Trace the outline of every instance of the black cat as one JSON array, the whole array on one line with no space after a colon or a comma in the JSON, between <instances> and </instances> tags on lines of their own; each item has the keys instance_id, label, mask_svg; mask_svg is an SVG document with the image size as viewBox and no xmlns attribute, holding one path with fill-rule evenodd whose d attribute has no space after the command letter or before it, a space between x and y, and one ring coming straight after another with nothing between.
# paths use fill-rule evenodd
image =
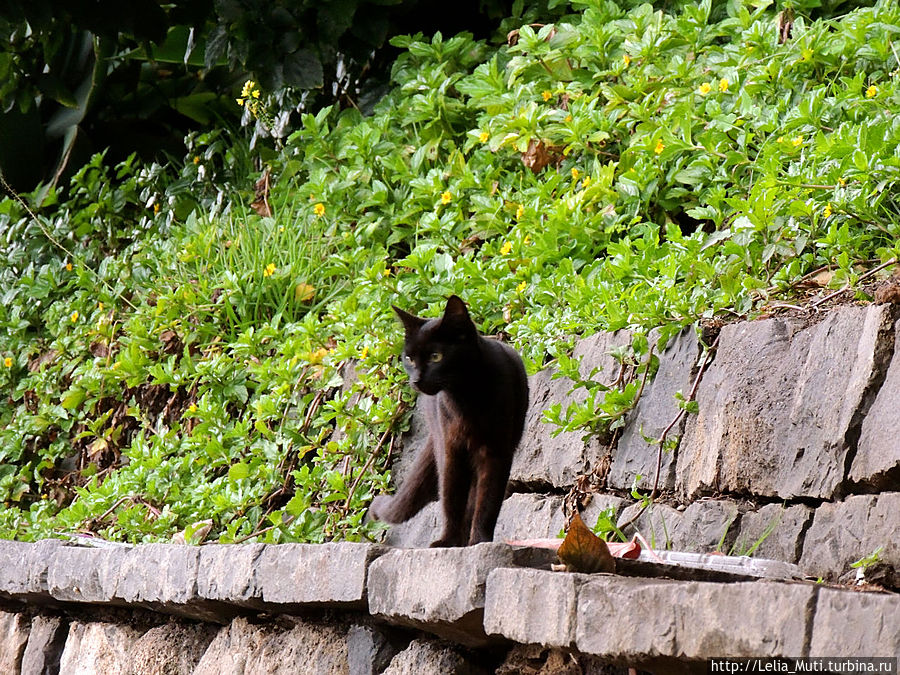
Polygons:
<instances>
[{"instance_id":1,"label":"black cat","mask_svg":"<svg viewBox=\"0 0 900 675\"><path fill-rule=\"evenodd\" d=\"M450 296L441 318L428 320L393 307L405 327L405 342L402 359L413 386L420 393L419 404L424 410L429 436L396 495L375 497L370 512L374 517L392 524L408 520L430 502L439 497L444 515L444 531L431 547L471 545L491 540L505 491L514 452L522 436L528 402L528 383L523 361L512 348L496 340L479 335L463 301L458 296Z\"/></svg>"}]
</instances>

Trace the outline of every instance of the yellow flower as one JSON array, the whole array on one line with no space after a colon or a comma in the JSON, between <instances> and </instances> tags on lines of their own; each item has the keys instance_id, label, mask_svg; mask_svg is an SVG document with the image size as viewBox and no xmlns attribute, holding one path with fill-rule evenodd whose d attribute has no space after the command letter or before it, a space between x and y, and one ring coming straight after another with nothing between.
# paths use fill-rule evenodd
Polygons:
<instances>
[{"instance_id":1,"label":"yellow flower","mask_svg":"<svg viewBox=\"0 0 900 675\"><path fill-rule=\"evenodd\" d=\"M571 114L568 114L564 119L565 122L567 123L572 122L573 118Z\"/></svg>"},{"instance_id":2,"label":"yellow flower","mask_svg":"<svg viewBox=\"0 0 900 675\"><path fill-rule=\"evenodd\" d=\"M839 186L843 188L844 187L846 186L846 180L843 178L839 178L838 181Z\"/></svg>"},{"instance_id":3,"label":"yellow flower","mask_svg":"<svg viewBox=\"0 0 900 675\"><path fill-rule=\"evenodd\" d=\"M524 215L525 211L525 209L523 205L518 205L517 209L515 214L516 220L520 220Z\"/></svg>"},{"instance_id":4,"label":"yellow flower","mask_svg":"<svg viewBox=\"0 0 900 675\"><path fill-rule=\"evenodd\" d=\"M489 140L490 136L490 134L486 131L482 131L479 135L479 140L481 143L485 143Z\"/></svg>"},{"instance_id":5,"label":"yellow flower","mask_svg":"<svg viewBox=\"0 0 900 675\"><path fill-rule=\"evenodd\" d=\"M722 91L723 93L727 91L729 87L729 83L728 79L724 78L721 78L718 87L721 93Z\"/></svg>"},{"instance_id":6,"label":"yellow flower","mask_svg":"<svg viewBox=\"0 0 900 675\"><path fill-rule=\"evenodd\" d=\"M588 187L591 183L591 176L585 176L582 182L582 187Z\"/></svg>"},{"instance_id":7,"label":"yellow flower","mask_svg":"<svg viewBox=\"0 0 900 675\"><path fill-rule=\"evenodd\" d=\"M274 274L277 269L273 262L266 265L263 273L264 277L268 277Z\"/></svg>"},{"instance_id":8,"label":"yellow flower","mask_svg":"<svg viewBox=\"0 0 900 675\"><path fill-rule=\"evenodd\" d=\"M309 362L314 365L320 364L323 360L329 353L330 351L324 348L320 348L312 352L308 356Z\"/></svg>"},{"instance_id":9,"label":"yellow flower","mask_svg":"<svg viewBox=\"0 0 900 675\"><path fill-rule=\"evenodd\" d=\"M517 285L516 290L517 293L522 293L525 289L527 286L527 282L523 280Z\"/></svg>"},{"instance_id":10,"label":"yellow flower","mask_svg":"<svg viewBox=\"0 0 900 675\"><path fill-rule=\"evenodd\" d=\"M160 210L160 206L158 202L154 202L153 207L154 214L158 214Z\"/></svg>"},{"instance_id":11,"label":"yellow flower","mask_svg":"<svg viewBox=\"0 0 900 675\"><path fill-rule=\"evenodd\" d=\"M784 140L783 136L779 136L776 140L777 144L778 142L779 144L784 142Z\"/></svg>"},{"instance_id":12,"label":"yellow flower","mask_svg":"<svg viewBox=\"0 0 900 675\"><path fill-rule=\"evenodd\" d=\"M545 102L549 101L552 96L552 92L548 90L544 90L541 95L543 99Z\"/></svg>"},{"instance_id":13,"label":"yellow flower","mask_svg":"<svg viewBox=\"0 0 900 675\"><path fill-rule=\"evenodd\" d=\"M196 412L197 408L196 404L192 403L188 406L187 410L192 413Z\"/></svg>"},{"instance_id":14,"label":"yellow flower","mask_svg":"<svg viewBox=\"0 0 900 675\"><path fill-rule=\"evenodd\" d=\"M325 207L323 203L317 203L314 207L314 212L317 217L320 217L324 215L325 211Z\"/></svg>"},{"instance_id":15,"label":"yellow flower","mask_svg":"<svg viewBox=\"0 0 900 675\"><path fill-rule=\"evenodd\" d=\"M711 84L707 82L703 82L699 87L697 92L701 95L707 95L711 90Z\"/></svg>"},{"instance_id":16,"label":"yellow flower","mask_svg":"<svg viewBox=\"0 0 900 675\"><path fill-rule=\"evenodd\" d=\"M523 240L524 244L528 245L531 241L530 235L526 235L525 239Z\"/></svg>"},{"instance_id":17,"label":"yellow flower","mask_svg":"<svg viewBox=\"0 0 900 675\"><path fill-rule=\"evenodd\" d=\"M825 218L829 218L832 214L832 208L830 204L827 204L823 211L823 217Z\"/></svg>"},{"instance_id":18,"label":"yellow flower","mask_svg":"<svg viewBox=\"0 0 900 675\"><path fill-rule=\"evenodd\" d=\"M577 181L579 177L580 173L578 169L574 167L571 170L572 179Z\"/></svg>"},{"instance_id":19,"label":"yellow flower","mask_svg":"<svg viewBox=\"0 0 900 675\"><path fill-rule=\"evenodd\" d=\"M876 96L878 92L877 86L873 84L868 87L865 93L867 98L872 98Z\"/></svg>"},{"instance_id":20,"label":"yellow flower","mask_svg":"<svg viewBox=\"0 0 900 675\"><path fill-rule=\"evenodd\" d=\"M98 309L99 311L103 311L104 310L104 306L103 302L98 302Z\"/></svg>"},{"instance_id":21,"label":"yellow flower","mask_svg":"<svg viewBox=\"0 0 900 675\"><path fill-rule=\"evenodd\" d=\"M247 80L244 84L241 93L242 97L246 98L252 95L253 90L256 88L256 83L251 80Z\"/></svg>"},{"instance_id":22,"label":"yellow flower","mask_svg":"<svg viewBox=\"0 0 900 675\"><path fill-rule=\"evenodd\" d=\"M627 68L630 64L632 59L631 58L629 54L625 53L624 55L623 53L623 61L625 65Z\"/></svg>"},{"instance_id":23,"label":"yellow flower","mask_svg":"<svg viewBox=\"0 0 900 675\"><path fill-rule=\"evenodd\" d=\"M73 267L71 263L67 263L65 267L67 271L72 271Z\"/></svg>"},{"instance_id":24,"label":"yellow flower","mask_svg":"<svg viewBox=\"0 0 900 675\"><path fill-rule=\"evenodd\" d=\"M193 164L197 165L200 161L200 157L198 156L194 156L193 160Z\"/></svg>"},{"instance_id":25,"label":"yellow flower","mask_svg":"<svg viewBox=\"0 0 900 675\"><path fill-rule=\"evenodd\" d=\"M660 140L658 140L656 145L654 149L654 153L658 155L662 153L665 147L663 143L660 138Z\"/></svg>"},{"instance_id":26,"label":"yellow flower","mask_svg":"<svg viewBox=\"0 0 900 675\"><path fill-rule=\"evenodd\" d=\"M11 368L13 364L13 362L12 358L8 357L7 356L4 360L4 366L7 368Z\"/></svg>"},{"instance_id":27,"label":"yellow flower","mask_svg":"<svg viewBox=\"0 0 900 675\"><path fill-rule=\"evenodd\" d=\"M74 311L70 316L70 321L73 323L77 322L77 321L79 317L79 313L78 311Z\"/></svg>"},{"instance_id":28,"label":"yellow flower","mask_svg":"<svg viewBox=\"0 0 900 675\"><path fill-rule=\"evenodd\" d=\"M792 138L791 144L795 147L799 147L803 142L803 138L802 136L798 136L793 139Z\"/></svg>"},{"instance_id":29,"label":"yellow flower","mask_svg":"<svg viewBox=\"0 0 900 675\"><path fill-rule=\"evenodd\" d=\"M240 106L243 106L244 104L245 99L240 97L235 99L237 104Z\"/></svg>"},{"instance_id":30,"label":"yellow flower","mask_svg":"<svg viewBox=\"0 0 900 675\"><path fill-rule=\"evenodd\" d=\"M511 252L512 248L512 246L511 242L507 241L501 246L500 250L500 254L503 255L507 255Z\"/></svg>"},{"instance_id":31,"label":"yellow flower","mask_svg":"<svg viewBox=\"0 0 900 675\"><path fill-rule=\"evenodd\" d=\"M369 350L367 346L364 346L360 353L360 359L366 359L369 353Z\"/></svg>"},{"instance_id":32,"label":"yellow flower","mask_svg":"<svg viewBox=\"0 0 900 675\"><path fill-rule=\"evenodd\" d=\"M441 203L445 205L450 203L452 200L452 194L448 191L446 191L441 194Z\"/></svg>"}]
</instances>

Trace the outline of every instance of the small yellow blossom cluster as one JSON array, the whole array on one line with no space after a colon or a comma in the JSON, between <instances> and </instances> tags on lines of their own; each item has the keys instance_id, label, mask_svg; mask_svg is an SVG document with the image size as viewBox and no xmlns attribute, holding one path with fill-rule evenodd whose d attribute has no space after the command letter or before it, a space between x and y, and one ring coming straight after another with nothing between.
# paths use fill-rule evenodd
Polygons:
<instances>
[{"instance_id":1,"label":"small yellow blossom cluster","mask_svg":"<svg viewBox=\"0 0 900 675\"><path fill-rule=\"evenodd\" d=\"M449 191L445 191L440 195L441 204L446 205L452 202L452 193Z\"/></svg>"},{"instance_id":2,"label":"small yellow blossom cluster","mask_svg":"<svg viewBox=\"0 0 900 675\"><path fill-rule=\"evenodd\" d=\"M878 87L873 84L866 89L865 96L868 98L872 98L878 95Z\"/></svg>"},{"instance_id":3,"label":"small yellow blossom cluster","mask_svg":"<svg viewBox=\"0 0 900 675\"><path fill-rule=\"evenodd\" d=\"M255 82L251 80L247 80L244 85L241 94L241 96L236 99L237 104L242 107L247 107L256 116L256 111L260 104L258 100L260 96L260 92Z\"/></svg>"},{"instance_id":4,"label":"small yellow blossom cluster","mask_svg":"<svg viewBox=\"0 0 900 675\"><path fill-rule=\"evenodd\" d=\"M823 210L823 217L827 219L831 216L833 212L831 204L829 202Z\"/></svg>"},{"instance_id":5,"label":"small yellow blossom cluster","mask_svg":"<svg viewBox=\"0 0 900 675\"><path fill-rule=\"evenodd\" d=\"M264 269L263 274L264 277L269 277L273 275L277 269L274 263L268 263Z\"/></svg>"},{"instance_id":6,"label":"small yellow blossom cluster","mask_svg":"<svg viewBox=\"0 0 900 675\"><path fill-rule=\"evenodd\" d=\"M323 203L316 203L313 208L314 214L318 217L322 217L325 213L325 207Z\"/></svg>"},{"instance_id":7,"label":"small yellow blossom cluster","mask_svg":"<svg viewBox=\"0 0 900 675\"><path fill-rule=\"evenodd\" d=\"M803 144L803 136L798 136L788 141L785 140L783 136L779 136L776 140L777 143L782 144L788 142L794 147L798 147Z\"/></svg>"},{"instance_id":8,"label":"small yellow blossom cluster","mask_svg":"<svg viewBox=\"0 0 900 675\"><path fill-rule=\"evenodd\" d=\"M711 82L703 82L698 88L698 92L701 96L705 96L712 91L713 85ZM729 80L726 78L721 78L718 84L718 88L720 92L724 93L728 91L730 84Z\"/></svg>"},{"instance_id":9,"label":"small yellow blossom cluster","mask_svg":"<svg viewBox=\"0 0 900 675\"><path fill-rule=\"evenodd\" d=\"M4 358L4 367L8 368L12 368L13 364L13 360L11 357L8 357Z\"/></svg>"},{"instance_id":10,"label":"small yellow blossom cluster","mask_svg":"<svg viewBox=\"0 0 900 675\"><path fill-rule=\"evenodd\" d=\"M663 143L661 139L659 139L656 144L654 148L654 153L658 155L662 153L665 148L665 144Z\"/></svg>"}]
</instances>

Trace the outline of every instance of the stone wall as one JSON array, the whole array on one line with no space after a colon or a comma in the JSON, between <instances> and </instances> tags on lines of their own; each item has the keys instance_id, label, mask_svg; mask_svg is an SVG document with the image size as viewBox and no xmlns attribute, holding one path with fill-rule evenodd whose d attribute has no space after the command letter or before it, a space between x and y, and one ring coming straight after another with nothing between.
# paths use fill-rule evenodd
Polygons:
<instances>
[{"instance_id":1,"label":"stone wall","mask_svg":"<svg viewBox=\"0 0 900 675\"><path fill-rule=\"evenodd\" d=\"M519 452L493 543L464 549L424 550L438 526L437 504L388 533L385 544L199 546L167 545L84 547L58 542L0 542L0 673L539 673L610 673L630 666L660 672L705 670L705 659L726 656L900 656L900 596L871 585L857 587L852 563L880 549L879 563L865 568L866 579L896 591L900 585L900 314L893 305L838 308L815 322L776 318L724 326L714 359L698 379L699 414L687 416L672 429L681 442L661 463L662 499L632 523L657 549L744 554L797 564L807 580L757 580L741 575L709 581L621 564L616 575L584 575L549 571L552 553L501 542L556 536L565 524L565 506L573 484L593 494L581 515L590 526L602 509L612 507L622 525L639 513L629 492L635 480L646 491L656 474L657 450L644 439L658 437L676 416L675 391L687 393L697 378L701 351L693 331L684 331L660 357L660 368L613 443L584 442L578 433L554 435L539 419L549 404L571 400L570 384L547 370L532 376L528 430ZM584 377L613 380L618 369L608 352L631 338L621 332L587 337L576 346ZM396 474L402 483L404 462L421 444L421 426L415 418Z\"/></svg>"}]
</instances>

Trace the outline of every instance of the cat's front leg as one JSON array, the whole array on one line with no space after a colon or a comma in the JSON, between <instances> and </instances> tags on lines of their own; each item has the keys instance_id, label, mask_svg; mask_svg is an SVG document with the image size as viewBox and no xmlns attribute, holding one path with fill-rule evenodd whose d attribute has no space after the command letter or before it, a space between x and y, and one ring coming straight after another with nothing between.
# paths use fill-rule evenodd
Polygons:
<instances>
[{"instance_id":1,"label":"cat's front leg","mask_svg":"<svg viewBox=\"0 0 900 675\"><path fill-rule=\"evenodd\" d=\"M465 517L471 480L471 472L468 465L468 460L464 447L450 447L446 452L444 464L440 478L440 498L444 519L444 525L441 537L431 543L431 547L452 547L465 545L467 532L466 521Z\"/></svg>"},{"instance_id":2,"label":"cat's front leg","mask_svg":"<svg viewBox=\"0 0 900 675\"><path fill-rule=\"evenodd\" d=\"M480 453L479 460L476 464L476 481L473 487L474 493L474 508L467 544L471 545L492 541L495 527L505 494L510 471L510 462L503 459L508 453L496 453L501 456L493 456L487 448L484 452Z\"/></svg>"}]
</instances>

